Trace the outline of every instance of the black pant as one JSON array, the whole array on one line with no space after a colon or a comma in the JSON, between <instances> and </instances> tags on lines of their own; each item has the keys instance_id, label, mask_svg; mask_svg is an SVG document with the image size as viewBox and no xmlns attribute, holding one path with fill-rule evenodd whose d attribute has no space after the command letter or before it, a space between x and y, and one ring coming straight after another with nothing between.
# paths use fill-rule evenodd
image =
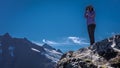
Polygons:
<instances>
[{"instance_id":1,"label":"black pant","mask_svg":"<svg viewBox=\"0 0 120 68\"><path fill-rule=\"evenodd\" d=\"M95 41L94 34L96 25L95 24L91 24L89 25L88 26L88 30L90 41L90 46L91 44L92 46Z\"/></svg>"}]
</instances>

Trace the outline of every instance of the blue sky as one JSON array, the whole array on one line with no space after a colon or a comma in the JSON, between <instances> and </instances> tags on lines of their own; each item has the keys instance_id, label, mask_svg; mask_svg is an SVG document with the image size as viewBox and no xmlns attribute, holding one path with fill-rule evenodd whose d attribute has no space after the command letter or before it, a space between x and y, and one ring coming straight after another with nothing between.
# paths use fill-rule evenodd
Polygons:
<instances>
[{"instance_id":1,"label":"blue sky","mask_svg":"<svg viewBox=\"0 0 120 68\"><path fill-rule=\"evenodd\" d=\"M1 35L7 32L8 32L14 37L25 37L32 41L36 43L41 43L45 42L50 44L56 48L59 48L63 50L63 51L72 50L80 49L78 48L81 47L88 46L89 40L87 31L86 20L84 17L84 15L85 7L88 5L93 5L95 9L96 15L96 25L97 23L95 35L97 41L101 40L112 35L120 32L120 21L119 17L120 13L120 0L0 0L0 33Z\"/></svg>"}]
</instances>

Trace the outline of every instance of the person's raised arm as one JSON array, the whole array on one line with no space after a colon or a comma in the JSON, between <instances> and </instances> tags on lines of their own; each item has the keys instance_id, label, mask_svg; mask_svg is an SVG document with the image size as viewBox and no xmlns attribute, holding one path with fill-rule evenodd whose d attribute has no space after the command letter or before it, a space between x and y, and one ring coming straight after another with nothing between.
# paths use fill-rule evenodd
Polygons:
<instances>
[{"instance_id":1,"label":"person's raised arm","mask_svg":"<svg viewBox=\"0 0 120 68\"><path fill-rule=\"evenodd\" d=\"M95 17L95 13L94 11L90 17L93 18Z\"/></svg>"}]
</instances>

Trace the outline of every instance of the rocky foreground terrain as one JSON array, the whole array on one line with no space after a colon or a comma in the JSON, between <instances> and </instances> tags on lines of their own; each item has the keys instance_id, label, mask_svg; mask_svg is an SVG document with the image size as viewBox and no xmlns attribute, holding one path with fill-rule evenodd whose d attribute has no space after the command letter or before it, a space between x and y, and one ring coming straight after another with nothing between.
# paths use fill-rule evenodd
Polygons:
<instances>
[{"instance_id":1,"label":"rocky foreground terrain","mask_svg":"<svg viewBox=\"0 0 120 68\"><path fill-rule=\"evenodd\" d=\"M66 53L62 56L60 60L57 64L56 68L120 68L120 35L116 35L112 37L111 37L95 43L95 44L89 47L83 48L76 51L70 51Z\"/></svg>"}]
</instances>

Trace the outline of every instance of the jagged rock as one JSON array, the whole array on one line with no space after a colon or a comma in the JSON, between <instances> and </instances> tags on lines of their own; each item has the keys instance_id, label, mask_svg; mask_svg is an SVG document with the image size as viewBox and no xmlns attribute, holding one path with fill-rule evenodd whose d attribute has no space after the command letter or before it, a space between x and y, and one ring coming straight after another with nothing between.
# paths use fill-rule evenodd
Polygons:
<instances>
[{"instance_id":1,"label":"jagged rock","mask_svg":"<svg viewBox=\"0 0 120 68\"><path fill-rule=\"evenodd\" d=\"M57 50L46 43L42 46L42 47L46 48L50 50Z\"/></svg>"},{"instance_id":2,"label":"jagged rock","mask_svg":"<svg viewBox=\"0 0 120 68\"><path fill-rule=\"evenodd\" d=\"M120 35L116 35L107 39L105 39L101 41L97 42L93 45L89 47L79 49L79 50L73 52L73 51L68 52L63 55L60 60L57 64L56 68L120 68Z\"/></svg>"},{"instance_id":3,"label":"jagged rock","mask_svg":"<svg viewBox=\"0 0 120 68\"><path fill-rule=\"evenodd\" d=\"M60 49L57 49L58 52L63 53Z\"/></svg>"}]
</instances>

